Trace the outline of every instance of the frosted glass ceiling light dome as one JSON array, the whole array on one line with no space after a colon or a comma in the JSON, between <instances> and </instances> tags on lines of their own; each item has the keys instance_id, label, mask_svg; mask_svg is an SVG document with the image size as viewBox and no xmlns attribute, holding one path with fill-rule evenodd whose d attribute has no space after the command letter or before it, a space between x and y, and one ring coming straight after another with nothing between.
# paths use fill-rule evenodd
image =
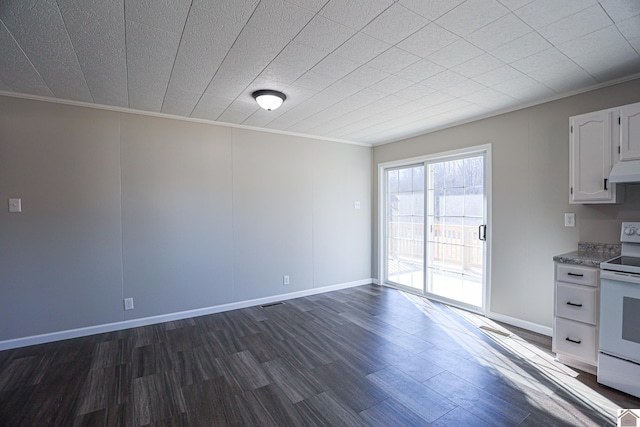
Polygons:
<instances>
[{"instance_id":1,"label":"frosted glass ceiling light dome","mask_svg":"<svg viewBox=\"0 0 640 427\"><path fill-rule=\"evenodd\" d=\"M252 95L260 107L268 111L271 111L279 108L286 99L286 95L278 91L272 90L257 90Z\"/></svg>"}]
</instances>

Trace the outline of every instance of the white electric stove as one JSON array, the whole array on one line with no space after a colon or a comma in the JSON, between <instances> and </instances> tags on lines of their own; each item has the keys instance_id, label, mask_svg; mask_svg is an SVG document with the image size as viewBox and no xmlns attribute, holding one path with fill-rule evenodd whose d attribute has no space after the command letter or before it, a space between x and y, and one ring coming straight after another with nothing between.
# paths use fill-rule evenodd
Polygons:
<instances>
[{"instance_id":1,"label":"white electric stove","mask_svg":"<svg viewBox=\"0 0 640 427\"><path fill-rule=\"evenodd\" d=\"M636 396L640 398L640 222L626 222L622 224L621 237L622 246L621 255L600 264L601 271L599 351L597 381L600 383Z\"/></svg>"}]
</instances>

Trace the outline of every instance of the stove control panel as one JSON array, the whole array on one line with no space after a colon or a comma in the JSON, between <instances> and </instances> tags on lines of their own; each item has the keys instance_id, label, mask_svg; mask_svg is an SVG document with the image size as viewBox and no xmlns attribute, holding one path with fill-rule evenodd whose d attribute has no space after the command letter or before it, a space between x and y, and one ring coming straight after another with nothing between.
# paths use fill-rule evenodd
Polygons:
<instances>
[{"instance_id":1,"label":"stove control panel","mask_svg":"<svg viewBox=\"0 0 640 427\"><path fill-rule=\"evenodd\" d=\"M622 243L623 242L640 243L640 222L622 222L621 238Z\"/></svg>"}]
</instances>

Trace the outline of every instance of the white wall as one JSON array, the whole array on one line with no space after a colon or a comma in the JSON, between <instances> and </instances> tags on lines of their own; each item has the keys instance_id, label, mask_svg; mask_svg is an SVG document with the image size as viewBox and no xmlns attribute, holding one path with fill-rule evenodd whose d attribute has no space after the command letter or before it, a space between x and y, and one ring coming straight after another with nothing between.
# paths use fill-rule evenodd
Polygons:
<instances>
[{"instance_id":1,"label":"white wall","mask_svg":"<svg viewBox=\"0 0 640 427\"><path fill-rule=\"evenodd\" d=\"M0 200L22 198L23 213L9 215L7 205L0 212L0 342L32 336L214 306L364 280L371 278L371 148L353 145L160 118L19 99L0 97ZM135 310L123 311L123 297L134 297ZM281 276L291 276L291 285L284 287ZM361 200L361 210L354 210L353 201Z\"/></svg>"},{"instance_id":2,"label":"white wall","mask_svg":"<svg viewBox=\"0 0 640 427\"><path fill-rule=\"evenodd\" d=\"M381 163L488 143L492 144L492 195L492 246L491 311L542 327L551 327L553 310L553 256L577 249L578 241L619 243L620 223L625 220L640 221L640 186L627 186L627 204L613 206L569 205L569 116L640 101L640 79L625 83L555 101L385 145L374 147L373 165L374 183L377 183L377 166ZM377 212L374 212L373 272L377 272ZM575 212L577 227L564 228L563 212ZM374 194L374 205L378 200Z\"/></svg>"}]
</instances>

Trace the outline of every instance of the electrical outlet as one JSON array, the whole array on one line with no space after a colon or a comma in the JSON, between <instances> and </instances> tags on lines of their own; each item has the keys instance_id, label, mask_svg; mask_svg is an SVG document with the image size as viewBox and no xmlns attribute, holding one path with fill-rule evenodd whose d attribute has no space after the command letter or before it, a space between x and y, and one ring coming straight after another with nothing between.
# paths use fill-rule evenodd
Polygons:
<instances>
[{"instance_id":1,"label":"electrical outlet","mask_svg":"<svg viewBox=\"0 0 640 427\"><path fill-rule=\"evenodd\" d=\"M289 285L290 283L290 277L289 275L285 275L284 277L283 275L283 285Z\"/></svg>"},{"instance_id":2,"label":"electrical outlet","mask_svg":"<svg viewBox=\"0 0 640 427\"><path fill-rule=\"evenodd\" d=\"M17 198L15 199L9 199L9 212L12 213L20 213L21 211L21 199Z\"/></svg>"},{"instance_id":3,"label":"electrical outlet","mask_svg":"<svg viewBox=\"0 0 640 427\"><path fill-rule=\"evenodd\" d=\"M124 309L127 310L133 310L134 308L133 298L125 298L124 301Z\"/></svg>"},{"instance_id":4,"label":"electrical outlet","mask_svg":"<svg viewBox=\"0 0 640 427\"><path fill-rule=\"evenodd\" d=\"M565 213L564 216L564 223L565 227L575 227L575 213Z\"/></svg>"}]
</instances>

